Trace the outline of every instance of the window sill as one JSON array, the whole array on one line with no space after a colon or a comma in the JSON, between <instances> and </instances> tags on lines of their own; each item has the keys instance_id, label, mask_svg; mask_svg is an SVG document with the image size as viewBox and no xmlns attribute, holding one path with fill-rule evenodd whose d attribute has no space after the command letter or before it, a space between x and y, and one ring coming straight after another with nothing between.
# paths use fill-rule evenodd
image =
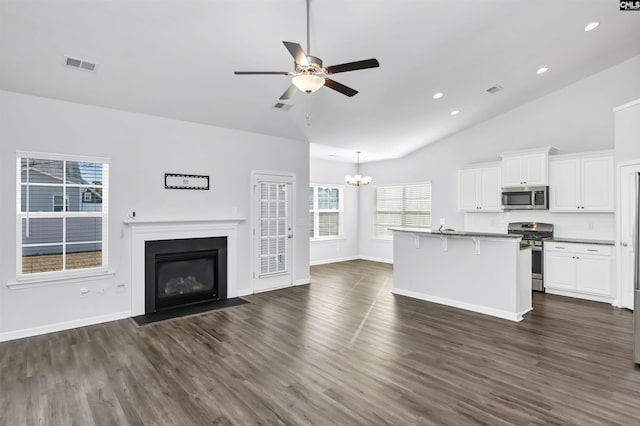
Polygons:
<instances>
[{"instance_id":1,"label":"window sill","mask_svg":"<svg viewBox=\"0 0 640 426\"><path fill-rule=\"evenodd\" d=\"M341 237L328 237L314 238L310 238L310 242L332 241L341 240L346 240L347 238L343 236L339 236Z\"/></svg>"},{"instance_id":2,"label":"window sill","mask_svg":"<svg viewBox=\"0 0 640 426\"><path fill-rule=\"evenodd\" d=\"M43 275L35 277L22 276L17 278L14 282L10 282L5 285L9 288L14 289L30 288L61 284L66 284L114 278L115 272L109 271L105 269L97 269L97 270L49 275Z\"/></svg>"}]
</instances>

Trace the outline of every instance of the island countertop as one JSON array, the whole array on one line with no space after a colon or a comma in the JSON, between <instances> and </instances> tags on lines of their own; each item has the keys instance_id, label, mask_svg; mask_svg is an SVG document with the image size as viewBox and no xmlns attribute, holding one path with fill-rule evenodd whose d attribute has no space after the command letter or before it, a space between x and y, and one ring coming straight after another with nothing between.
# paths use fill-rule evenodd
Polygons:
<instances>
[{"instance_id":1,"label":"island countertop","mask_svg":"<svg viewBox=\"0 0 640 426\"><path fill-rule=\"evenodd\" d=\"M499 238L512 239L515 241L519 241L522 239L522 235L513 234L491 233L479 232L463 231L449 230L443 229L442 231L419 228L397 227L390 227L389 229L393 231L406 232L416 234L420 234L438 236L470 237L483 238Z\"/></svg>"}]
</instances>

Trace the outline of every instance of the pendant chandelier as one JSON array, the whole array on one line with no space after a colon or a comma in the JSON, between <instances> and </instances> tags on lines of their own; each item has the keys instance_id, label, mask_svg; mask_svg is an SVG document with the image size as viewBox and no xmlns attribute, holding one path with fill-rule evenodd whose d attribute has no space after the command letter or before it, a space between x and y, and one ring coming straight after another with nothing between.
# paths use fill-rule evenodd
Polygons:
<instances>
[{"instance_id":1,"label":"pendant chandelier","mask_svg":"<svg viewBox=\"0 0 640 426\"><path fill-rule=\"evenodd\" d=\"M372 180L371 176L362 176L360 173L360 166L359 159L361 152L357 150L357 174L354 176L348 176L350 175L345 176L345 183L356 186L362 186L370 184Z\"/></svg>"}]
</instances>

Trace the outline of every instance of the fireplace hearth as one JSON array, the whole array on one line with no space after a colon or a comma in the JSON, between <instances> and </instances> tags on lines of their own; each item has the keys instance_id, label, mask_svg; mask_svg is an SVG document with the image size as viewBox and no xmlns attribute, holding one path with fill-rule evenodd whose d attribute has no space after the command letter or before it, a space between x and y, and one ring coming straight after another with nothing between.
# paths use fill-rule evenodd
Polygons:
<instances>
[{"instance_id":1,"label":"fireplace hearth","mask_svg":"<svg viewBox=\"0 0 640 426\"><path fill-rule=\"evenodd\" d=\"M145 241L145 314L201 303L227 299L227 237L211 237L207 238L197 238Z\"/></svg>"}]
</instances>

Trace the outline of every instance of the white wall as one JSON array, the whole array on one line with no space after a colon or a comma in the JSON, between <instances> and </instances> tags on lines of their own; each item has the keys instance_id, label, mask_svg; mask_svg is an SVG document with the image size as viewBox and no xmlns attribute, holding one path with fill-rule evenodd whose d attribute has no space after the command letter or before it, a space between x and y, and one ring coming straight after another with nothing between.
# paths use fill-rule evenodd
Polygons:
<instances>
[{"instance_id":1,"label":"white wall","mask_svg":"<svg viewBox=\"0 0 640 426\"><path fill-rule=\"evenodd\" d=\"M373 223L374 189L377 186L427 181L433 182L433 223L438 223L438 218L445 218L449 228L464 229L464 214L457 209L457 170L464 165L480 162L497 161L500 152L554 145L562 153L580 152L607 149L613 149L614 122L612 108L640 97L640 55L627 61L489 120L430 145L401 159L362 164L362 172L373 177L375 184L361 189L360 220L360 252L363 258L392 260L392 242L372 238ZM563 219L556 219L557 212L549 221L570 222L574 220L581 222L579 228L588 230L590 221L599 221L593 228L600 230L613 229L613 215L587 216L569 213L564 214ZM609 239L613 239L613 230L610 235L603 231Z\"/></svg>"},{"instance_id":2,"label":"white wall","mask_svg":"<svg viewBox=\"0 0 640 426\"><path fill-rule=\"evenodd\" d=\"M51 324L75 325L125 316L130 309L131 297L130 289L129 244L122 221L130 211L136 211L138 217L200 218L204 217L219 218L240 217L248 219L240 224L238 232L238 290L241 295L251 290L250 274L252 269L250 225L251 187L251 170L295 172L297 180L294 255L294 281L300 283L309 281L308 205L308 143L186 122L0 91L0 193L4 201L0 207L0 339L14 337L28 329L45 332ZM58 284L29 288L9 288L4 284L14 281L16 272L15 165L16 150L95 156L110 158L109 269L115 272L115 277L100 281L63 282ZM211 191L165 190L163 181L165 172L202 174L210 176ZM90 293L88 297L80 299L79 289L82 285L91 289L109 288L104 295ZM115 283L126 283L125 292L116 292L111 286Z\"/></svg>"},{"instance_id":3,"label":"white wall","mask_svg":"<svg viewBox=\"0 0 640 426\"><path fill-rule=\"evenodd\" d=\"M640 98L622 108L618 109L615 113L615 151L616 161L620 162L640 160ZM640 80L639 76L636 80Z\"/></svg>"},{"instance_id":4,"label":"white wall","mask_svg":"<svg viewBox=\"0 0 640 426\"><path fill-rule=\"evenodd\" d=\"M359 211L358 188L344 183L344 176L356 174L356 166L353 164L328 160L310 159L310 183L319 185L328 184L342 187L344 196L343 203L343 226L344 236L339 239L310 241L310 261L312 265L355 259L359 257L358 220Z\"/></svg>"}]
</instances>

